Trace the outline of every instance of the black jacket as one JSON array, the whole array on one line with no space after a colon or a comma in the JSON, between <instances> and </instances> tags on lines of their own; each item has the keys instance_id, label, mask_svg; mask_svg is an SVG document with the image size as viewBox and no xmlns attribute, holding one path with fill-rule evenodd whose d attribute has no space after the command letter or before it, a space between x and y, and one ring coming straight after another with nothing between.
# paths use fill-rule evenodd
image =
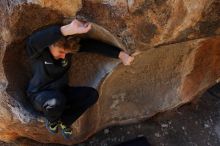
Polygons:
<instances>
[{"instance_id":1,"label":"black jacket","mask_svg":"<svg viewBox=\"0 0 220 146\"><path fill-rule=\"evenodd\" d=\"M27 52L30 58L31 62L33 76L29 83L27 90L27 94L30 95L33 93L36 93L43 90L54 89L59 89L66 86L68 83L68 78L67 71L70 67L71 63L72 54L67 54L65 59L55 60L51 54L49 50L49 46L60 39L60 38L64 37L60 30L60 26L51 26L47 28L37 32L33 34L28 38L27 43ZM119 48L96 40L90 39L80 39L80 45L79 52L85 52L83 51L99 53L114 58L118 58L119 52L122 50Z\"/></svg>"}]
</instances>

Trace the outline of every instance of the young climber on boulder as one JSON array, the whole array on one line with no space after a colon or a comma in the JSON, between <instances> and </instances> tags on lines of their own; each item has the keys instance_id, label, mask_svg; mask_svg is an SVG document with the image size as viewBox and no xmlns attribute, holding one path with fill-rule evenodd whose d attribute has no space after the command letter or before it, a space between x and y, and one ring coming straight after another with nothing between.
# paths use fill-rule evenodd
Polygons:
<instances>
[{"instance_id":1,"label":"young climber on boulder","mask_svg":"<svg viewBox=\"0 0 220 146\"><path fill-rule=\"evenodd\" d=\"M70 67L72 54L74 52L92 52L99 53L114 58L119 58L124 65L130 65L134 58L119 48L93 39L83 38L76 45L73 41L69 39L69 36L86 33L92 28L91 23L87 22L82 22L76 19L74 19L71 23L63 26L56 25L48 27L47 28L34 33L27 39L27 52L30 58L32 69L32 78L28 84L27 95L35 109L43 113L46 120L46 128L52 133L58 133L58 126L60 126L64 137L69 138L72 134L71 124L77 119L90 107L97 102L99 95L96 89L89 87L74 87L68 86L68 77L67 72Z\"/></svg>"}]
</instances>

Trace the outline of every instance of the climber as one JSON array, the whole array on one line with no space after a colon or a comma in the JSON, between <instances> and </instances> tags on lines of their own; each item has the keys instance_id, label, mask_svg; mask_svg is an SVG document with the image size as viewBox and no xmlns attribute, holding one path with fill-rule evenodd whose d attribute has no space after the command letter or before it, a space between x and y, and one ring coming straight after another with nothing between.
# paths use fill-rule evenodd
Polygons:
<instances>
[{"instance_id":1,"label":"climber","mask_svg":"<svg viewBox=\"0 0 220 146\"><path fill-rule=\"evenodd\" d=\"M74 19L71 23L63 26L58 25L54 25L33 33L27 40L27 52L31 63L33 76L28 85L27 92L28 99L29 99L33 106L37 111L42 112L45 117L46 128L53 134L58 133L58 127L60 126L62 134L65 138L70 138L72 134L71 124L77 119L90 107L97 102L99 95L97 90L91 87L79 86L81 87L74 87L68 86L68 76L67 72L70 67L73 53L78 52L86 52L99 53L107 56L120 59L124 65L130 65L135 58L119 48L94 39L82 38L77 41L77 38L73 38L78 34L88 33L92 27L91 23Z\"/></svg>"}]
</instances>

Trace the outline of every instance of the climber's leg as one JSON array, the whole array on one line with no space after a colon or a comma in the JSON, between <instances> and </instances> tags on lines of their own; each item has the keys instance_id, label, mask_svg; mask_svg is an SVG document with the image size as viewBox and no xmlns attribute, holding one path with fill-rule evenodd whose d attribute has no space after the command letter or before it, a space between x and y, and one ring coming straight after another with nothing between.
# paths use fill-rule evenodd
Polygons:
<instances>
[{"instance_id":1,"label":"climber's leg","mask_svg":"<svg viewBox=\"0 0 220 146\"><path fill-rule=\"evenodd\" d=\"M64 111L61 117L61 120L65 125L70 126L71 126L73 122L79 118L87 109L97 102L99 95L97 90L91 87L67 87L64 92L66 97L67 103L67 107Z\"/></svg>"},{"instance_id":2,"label":"climber's leg","mask_svg":"<svg viewBox=\"0 0 220 146\"><path fill-rule=\"evenodd\" d=\"M57 90L46 90L48 91L43 91L38 93L33 99L32 102L36 110L43 112L45 116L48 120L48 121L53 122L59 120L60 117L64 109L66 100L65 96L59 91Z\"/></svg>"},{"instance_id":3,"label":"climber's leg","mask_svg":"<svg viewBox=\"0 0 220 146\"><path fill-rule=\"evenodd\" d=\"M34 107L37 111L43 112L44 115L47 121L46 120L46 125L49 131L53 133L56 133L58 129L57 127L59 123L57 122L59 121L65 107L66 99L65 97L60 91L56 90L46 90L48 91L44 91L40 92L33 97L32 100Z\"/></svg>"},{"instance_id":4,"label":"climber's leg","mask_svg":"<svg viewBox=\"0 0 220 146\"><path fill-rule=\"evenodd\" d=\"M99 96L97 90L91 87L71 87L67 86L63 92L65 95L67 100L67 104L65 109L61 117L61 125L62 133L65 138L69 138L72 134L72 130L71 126L73 122L77 120L86 110L94 104L95 104L98 99Z\"/></svg>"}]
</instances>

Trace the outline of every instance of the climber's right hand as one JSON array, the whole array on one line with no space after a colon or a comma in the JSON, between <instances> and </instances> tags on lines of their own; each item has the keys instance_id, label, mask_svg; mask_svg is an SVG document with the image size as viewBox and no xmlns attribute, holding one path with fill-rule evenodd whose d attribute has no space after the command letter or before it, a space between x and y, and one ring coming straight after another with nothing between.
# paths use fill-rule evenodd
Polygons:
<instances>
[{"instance_id":1,"label":"climber's right hand","mask_svg":"<svg viewBox=\"0 0 220 146\"><path fill-rule=\"evenodd\" d=\"M69 24L65 25L61 27L61 33L65 36L77 34L81 34L86 33L91 29L91 24L90 22L86 22L80 21L76 19L75 19Z\"/></svg>"},{"instance_id":2,"label":"climber's right hand","mask_svg":"<svg viewBox=\"0 0 220 146\"><path fill-rule=\"evenodd\" d=\"M118 56L120 60L121 60L123 64L127 66L127 65L131 65L131 62L135 59L133 58L135 57L131 56L125 52L123 51L122 50L119 54L119 56Z\"/></svg>"}]
</instances>

